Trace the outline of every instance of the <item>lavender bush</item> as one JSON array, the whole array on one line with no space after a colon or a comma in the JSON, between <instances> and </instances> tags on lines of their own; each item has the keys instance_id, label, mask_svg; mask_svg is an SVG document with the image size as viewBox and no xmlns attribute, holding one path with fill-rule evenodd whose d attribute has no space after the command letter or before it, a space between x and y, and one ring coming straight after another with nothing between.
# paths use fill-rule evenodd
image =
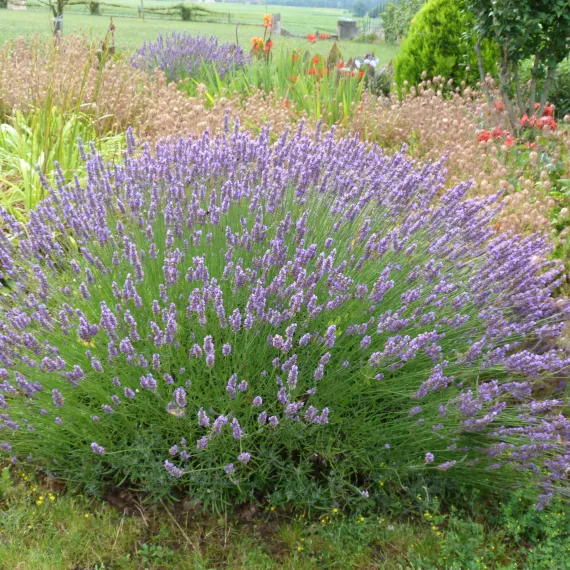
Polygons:
<instances>
[{"instance_id":1,"label":"lavender bush","mask_svg":"<svg viewBox=\"0 0 570 570\"><path fill-rule=\"evenodd\" d=\"M497 211L496 198L465 199L469 183L444 191L444 163L416 167L403 153L390 157L353 139L286 134L271 145L268 129L255 139L235 128L219 138L184 139L160 143L154 156L146 146L137 152L130 135L124 165L107 166L97 154L87 157L87 186L59 184L31 216L24 232L5 211L0 214L13 239L0 236L0 262L3 269L0 328L0 447L14 461L29 462L92 488L129 481L159 496L180 487L200 501L248 500L252 493L271 493L286 501L328 505L350 499L373 503L382 491L377 481L427 473L499 488L532 479L539 485L541 505L564 486L570 422L563 414L563 381L570 361L554 344L570 312L567 301L550 296L563 280L562 265L545 259L551 246L540 236L493 235L489 223Z\"/></svg>"},{"instance_id":2,"label":"lavender bush","mask_svg":"<svg viewBox=\"0 0 570 570\"><path fill-rule=\"evenodd\" d=\"M221 78L249 63L249 57L245 55L243 50L239 45L228 43L220 44L216 36L192 36L184 32L180 33L174 31L170 34L159 35L155 42L145 42L142 47L138 49L133 60L133 65L149 72L159 67L164 73L169 81L177 81L182 79L191 78L198 80L206 74L205 65L209 68L215 67L217 74Z\"/></svg>"}]
</instances>

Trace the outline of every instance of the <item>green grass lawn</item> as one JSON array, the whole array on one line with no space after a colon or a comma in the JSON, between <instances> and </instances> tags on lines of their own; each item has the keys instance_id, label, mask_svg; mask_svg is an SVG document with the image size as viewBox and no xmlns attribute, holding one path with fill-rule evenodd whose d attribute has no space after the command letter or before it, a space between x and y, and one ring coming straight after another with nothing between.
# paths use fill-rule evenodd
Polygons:
<instances>
[{"instance_id":1,"label":"green grass lawn","mask_svg":"<svg viewBox=\"0 0 570 570\"><path fill-rule=\"evenodd\" d=\"M190 22L167 19L148 18L144 20L127 17L113 17L116 28L116 44L132 51L146 41L155 39L158 34L166 33L172 30L185 31L192 34L217 35L222 41L235 41L237 27L233 24ZM9 39L20 37L28 38L35 34L46 35L51 33L50 14L46 11L29 10L24 12L0 10L0 44ZM109 27L109 18L105 16L92 16L85 13L71 12L64 15L64 34L81 31L96 38L102 38ZM338 43L342 54L347 58L373 51L383 64L391 60L397 52L397 47L381 43L365 43L343 41ZM275 37L275 47L303 47L313 52L327 53L333 45L333 41L322 41L312 45L302 38L290 37ZM264 29L262 25L240 25L238 31L239 42L249 51L251 45L250 41L253 36L263 35ZM320 11L306 9L307 29L314 32L322 24ZM224 6L247 8L251 11L259 7L259 22L262 23L263 6L256 6L228 4ZM324 26L319 29L324 32ZM296 9L301 12L305 9Z\"/></svg>"},{"instance_id":2,"label":"green grass lawn","mask_svg":"<svg viewBox=\"0 0 570 570\"><path fill-rule=\"evenodd\" d=\"M569 529L568 508L557 502L549 512L540 513L530 507L526 515L515 496L509 504L484 505L478 495L465 496L461 509L442 513L436 497L410 493L376 514L342 513L337 508L318 513L296 513L270 504L241 508L233 515L205 516L190 504L161 504L153 508L140 503L138 497L125 491L107 496L112 504L66 493L56 483L7 467L0 471L0 570L192 570L269 570L280 569L301 570L344 569L367 570L550 570L567 568L569 548L565 538Z\"/></svg>"}]
</instances>

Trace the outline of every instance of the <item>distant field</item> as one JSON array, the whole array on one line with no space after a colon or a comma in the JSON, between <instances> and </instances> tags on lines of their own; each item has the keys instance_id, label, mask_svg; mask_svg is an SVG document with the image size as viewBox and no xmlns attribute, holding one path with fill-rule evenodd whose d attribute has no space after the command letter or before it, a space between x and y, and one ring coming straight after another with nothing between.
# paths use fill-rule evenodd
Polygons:
<instances>
[{"instance_id":1,"label":"distant field","mask_svg":"<svg viewBox=\"0 0 570 570\"><path fill-rule=\"evenodd\" d=\"M290 7L286 6L276 6L268 4L267 9L268 13L280 13L283 28L292 33L305 35L317 31L332 33L336 31L338 19L349 16L349 13L343 10ZM211 19L221 19L228 23L234 24L238 22L249 23L261 23L263 16L266 12L264 5L255 5L220 3L198 5L212 13ZM102 15L137 16L140 0L100 0ZM164 9L179 3L177 0L166 1L154 0L144 0L145 9L160 8ZM67 6L66 13L83 14L88 15L88 9L84 6ZM105 2L114 6L105 6ZM191 1L186 4L192 6Z\"/></svg>"},{"instance_id":2,"label":"distant field","mask_svg":"<svg viewBox=\"0 0 570 570\"><path fill-rule=\"evenodd\" d=\"M131 51L148 40L153 40L159 34L173 30L186 31L193 34L217 35L222 41L235 41L237 25L224 23L184 22L180 20L149 18L145 20L115 15L113 19L116 26L116 44ZM51 33L51 15L46 11L33 10L17 11L0 10L0 44L7 40L21 36L27 38L35 34L46 35ZM279 9L282 15L283 27L287 29L296 26L297 33L305 33L301 28L305 27L306 32L327 31L344 12L338 10L322 10L286 7L273 7L270 11L275 13ZM64 34L81 31L96 38L103 37L109 25L109 16L91 16L84 8L81 13L78 6L64 15ZM396 47L379 43L338 42L342 55L347 58L372 51L384 64L390 61L398 51ZM325 41L312 45L302 38L275 37L276 47L303 47L313 52L327 52L332 46L333 41ZM257 21L261 22L264 11L264 6L227 4L215 4L220 10L229 8L240 15L239 20ZM238 31L239 43L249 50L251 37L264 34L262 25L240 25ZM156 5L165 6L164 2L145 0L145 7ZM134 6L138 5L138 0L121 0L121 4ZM292 25L286 25L288 18Z\"/></svg>"}]
</instances>

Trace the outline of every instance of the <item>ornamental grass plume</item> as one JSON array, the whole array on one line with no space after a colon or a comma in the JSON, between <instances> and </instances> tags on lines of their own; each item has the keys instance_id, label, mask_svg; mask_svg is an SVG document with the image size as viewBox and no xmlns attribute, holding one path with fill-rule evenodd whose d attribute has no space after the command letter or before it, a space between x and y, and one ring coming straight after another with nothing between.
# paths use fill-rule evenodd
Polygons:
<instances>
[{"instance_id":1,"label":"ornamental grass plume","mask_svg":"<svg viewBox=\"0 0 570 570\"><path fill-rule=\"evenodd\" d=\"M173 31L171 34L159 35L154 42L146 42L138 49L132 61L134 66L151 73L156 69L162 70L169 81L177 81L183 79L191 78L199 80L204 74L204 66L215 67L218 77L222 78L248 64L250 60L245 54L241 46L230 43L219 43L217 36L193 36L184 32Z\"/></svg>"},{"instance_id":2,"label":"ornamental grass plume","mask_svg":"<svg viewBox=\"0 0 570 570\"><path fill-rule=\"evenodd\" d=\"M273 144L267 128L256 138L227 123L222 135L181 138L138 150L130 132L123 166L106 166L99 155L87 156L87 186L59 184L31 215L25 232L5 210L0 213L14 240L0 236L3 293L0 297L0 448L16 461L28 462L94 490L127 481L159 497L180 488L208 507L250 500L252 493L269 493L290 503L322 505L346 501L378 500L378 481L424 474L502 491L530 479L538 483L540 507L567 482L569 421L564 415L563 386L570 361L555 345L570 311L568 300L551 298L565 278L560 263L546 260L551 248L545 237L495 234L490 224L496 212L496 196L466 199L469 182L444 190L445 170L441 161L416 168L401 152L390 156L353 138L335 139L333 134L286 133Z\"/></svg>"}]
</instances>

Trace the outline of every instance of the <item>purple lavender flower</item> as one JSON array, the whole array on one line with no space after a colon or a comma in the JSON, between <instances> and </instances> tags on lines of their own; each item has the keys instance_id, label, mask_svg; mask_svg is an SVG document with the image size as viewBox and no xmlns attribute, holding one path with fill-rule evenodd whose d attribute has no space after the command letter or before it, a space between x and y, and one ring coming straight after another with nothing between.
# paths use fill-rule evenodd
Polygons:
<instances>
[{"instance_id":1,"label":"purple lavender flower","mask_svg":"<svg viewBox=\"0 0 570 570\"><path fill-rule=\"evenodd\" d=\"M250 453L244 452L238 456L238 461L244 464L246 464L250 461L251 457Z\"/></svg>"},{"instance_id":2,"label":"purple lavender flower","mask_svg":"<svg viewBox=\"0 0 570 570\"><path fill-rule=\"evenodd\" d=\"M176 403L176 405L180 408L184 408L186 405L186 391L182 388L178 387L174 392L174 399Z\"/></svg>"},{"instance_id":3,"label":"purple lavender flower","mask_svg":"<svg viewBox=\"0 0 570 570\"><path fill-rule=\"evenodd\" d=\"M210 424L210 420L207 415L205 411L201 408L198 412L198 424L202 427L208 427Z\"/></svg>"},{"instance_id":4,"label":"purple lavender flower","mask_svg":"<svg viewBox=\"0 0 570 570\"><path fill-rule=\"evenodd\" d=\"M140 383L141 387L156 393L157 388L157 384L155 379L153 378L151 374L147 374L149 375L145 375L140 378Z\"/></svg>"},{"instance_id":5,"label":"purple lavender flower","mask_svg":"<svg viewBox=\"0 0 570 570\"><path fill-rule=\"evenodd\" d=\"M237 383L237 375L233 374L228 381L228 382L226 386L226 391L231 399L234 399L237 391L236 389Z\"/></svg>"},{"instance_id":6,"label":"purple lavender flower","mask_svg":"<svg viewBox=\"0 0 570 570\"><path fill-rule=\"evenodd\" d=\"M444 471L449 469L455 465L456 463L456 461L454 459L453 461L449 461L444 463L437 466L437 469Z\"/></svg>"},{"instance_id":7,"label":"purple lavender flower","mask_svg":"<svg viewBox=\"0 0 570 570\"><path fill-rule=\"evenodd\" d=\"M256 407L260 407L263 403L263 401L261 397L260 396L256 396L253 400L253 405Z\"/></svg>"},{"instance_id":8,"label":"purple lavender flower","mask_svg":"<svg viewBox=\"0 0 570 570\"><path fill-rule=\"evenodd\" d=\"M228 356L231 354L232 350L232 349L231 345L227 344L224 344L222 348L222 353L224 356Z\"/></svg>"},{"instance_id":9,"label":"purple lavender flower","mask_svg":"<svg viewBox=\"0 0 570 570\"><path fill-rule=\"evenodd\" d=\"M197 449L202 450L206 449L208 446L209 441L208 437L204 436L197 441Z\"/></svg>"},{"instance_id":10,"label":"purple lavender flower","mask_svg":"<svg viewBox=\"0 0 570 570\"><path fill-rule=\"evenodd\" d=\"M243 431L237 419L233 418L232 422L232 426L233 436L236 439L241 439L243 436Z\"/></svg>"},{"instance_id":11,"label":"purple lavender flower","mask_svg":"<svg viewBox=\"0 0 570 570\"><path fill-rule=\"evenodd\" d=\"M228 421L227 417L221 415L217 417L212 426L212 431L217 434L221 434L223 426L228 423Z\"/></svg>"},{"instance_id":12,"label":"purple lavender flower","mask_svg":"<svg viewBox=\"0 0 570 570\"><path fill-rule=\"evenodd\" d=\"M431 452L427 452L425 455L425 462L428 463L432 463L434 460L434 456Z\"/></svg>"},{"instance_id":13,"label":"purple lavender flower","mask_svg":"<svg viewBox=\"0 0 570 570\"><path fill-rule=\"evenodd\" d=\"M105 449L97 443L93 442L91 445L91 448L94 453L99 455L103 455L105 453Z\"/></svg>"},{"instance_id":14,"label":"purple lavender flower","mask_svg":"<svg viewBox=\"0 0 570 570\"><path fill-rule=\"evenodd\" d=\"M224 470L227 475L232 475L235 471L235 467L233 463L232 463L224 466Z\"/></svg>"},{"instance_id":15,"label":"purple lavender flower","mask_svg":"<svg viewBox=\"0 0 570 570\"><path fill-rule=\"evenodd\" d=\"M131 400L135 398L135 393L131 388L125 387L124 392L125 397L126 397Z\"/></svg>"},{"instance_id":16,"label":"purple lavender flower","mask_svg":"<svg viewBox=\"0 0 570 570\"><path fill-rule=\"evenodd\" d=\"M179 478L183 476L184 474L184 470L175 466L174 464L167 460L165 460L164 465L166 470L171 476L175 478Z\"/></svg>"},{"instance_id":17,"label":"purple lavender flower","mask_svg":"<svg viewBox=\"0 0 570 570\"><path fill-rule=\"evenodd\" d=\"M52 396L53 404L55 408L59 408L63 406L65 400L61 393L58 389L53 389L52 392Z\"/></svg>"}]
</instances>

